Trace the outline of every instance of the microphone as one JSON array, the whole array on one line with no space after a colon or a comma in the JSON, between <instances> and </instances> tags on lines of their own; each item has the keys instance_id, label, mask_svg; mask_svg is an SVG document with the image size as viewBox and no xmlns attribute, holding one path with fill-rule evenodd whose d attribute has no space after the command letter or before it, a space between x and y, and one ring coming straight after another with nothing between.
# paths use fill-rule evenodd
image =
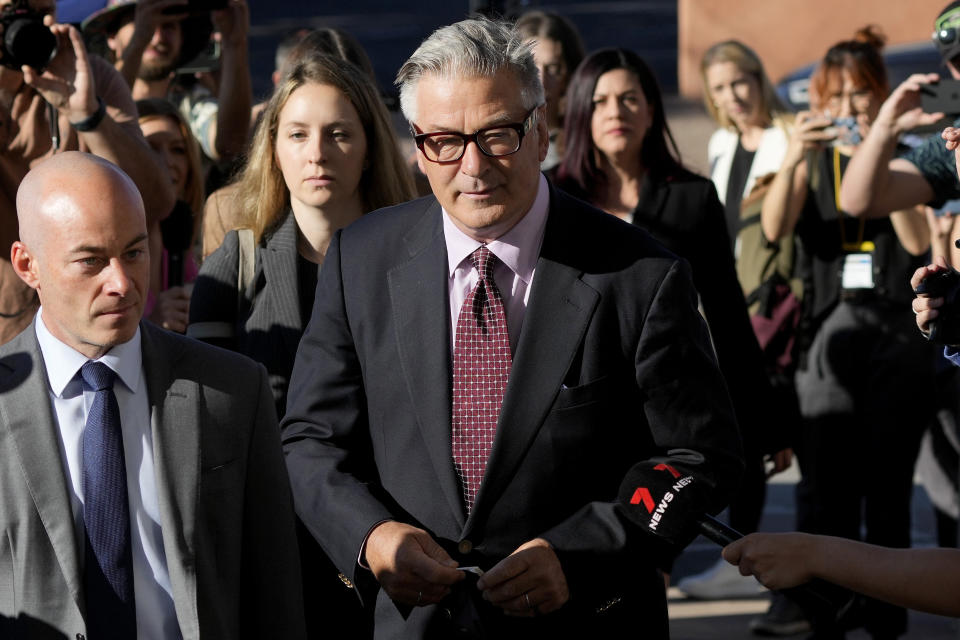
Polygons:
<instances>
[{"instance_id":1,"label":"microphone","mask_svg":"<svg viewBox=\"0 0 960 640\"><path fill-rule=\"evenodd\" d=\"M656 537L678 551L687 545L699 534L721 546L725 546L743 537L741 533L710 515L706 511L710 492L714 487L688 471L682 470L682 465L651 460L635 464L627 474L620 487L618 508L621 514L641 530ZM780 591L812 616L822 619L839 622L847 615L856 599L854 592L823 580L816 578L806 583Z\"/></svg>"}]
</instances>

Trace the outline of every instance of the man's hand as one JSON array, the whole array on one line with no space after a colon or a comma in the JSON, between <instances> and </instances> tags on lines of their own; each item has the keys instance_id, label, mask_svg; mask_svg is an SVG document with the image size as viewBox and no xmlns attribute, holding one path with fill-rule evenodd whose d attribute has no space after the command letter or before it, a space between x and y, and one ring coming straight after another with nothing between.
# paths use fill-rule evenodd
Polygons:
<instances>
[{"instance_id":1,"label":"man's hand","mask_svg":"<svg viewBox=\"0 0 960 640\"><path fill-rule=\"evenodd\" d=\"M804 533L753 533L730 544L723 549L722 556L729 563L738 566L741 574L745 576L754 575L761 584L770 589L782 589L791 587L807 582L813 577L808 569L815 538Z\"/></svg>"},{"instance_id":2,"label":"man's hand","mask_svg":"<svg viewBox=\"0 0 960 640\"><path fill-rule=\"evenodd\" d=\"M784 163L798 164L803 160L806 152L810 150L819 148L836 138L836 132L831 129L832 119L822 114L818 114L811 111L802 111L796 114L793 131L789 141Z\"/></svg>"},{"instance_id":3,"label":"man's hand","mask_svg":"<svg viewBox=\"0 0 960 640\"><path fill-rule=\"evenodd\" d=\"M940 136L945 140L945 145L948 150L954 151L955 161L958 177L960 179L960 128L950 127L946 127Z\"/></svg>"},{"instance_id":4,"label":"man's hand","mask_svg":"<svg viewBox=\"0 0 960 640\"><path fill-rule=\"evenodd\" d=\"M249 27L249 10L246 0L229 0L227 7L221 10L213 11L211 15L211 19L223 47L246 47Z\"/></svg>"},{"instance_id":5,"label":"man's hand","mask_svg":"<svg viewBox=\"0 0 960 640\"><path fill-rule=\"evenodd\" d=\"M939 74L913 74L898 86L883 103L873 126L885 127L891 135L899 135L916 127L933 124L942 119L945 115L939 112L930 114L924 112L921 105L920 91L923 85L935 83L939 80Z\"/></svg>"},{"instance_id":6,"label":"man's hand","mask_svg":"<svg viewBox=\"0 0 960 640\"><path fill-rule=\"evenodd\" d=\"M569 599L568 585L557 555L546 540L538 538L522 545L510 555L484 574L476 585L486 600L501 608L509 615L528 617L552 612L563 606Z\"/></svg>"},{"instance_id":7,"label":"man's hand","mask_svg":"<svg viewBox=\"0 0 960 640\"><path fill-rule=\"evenodd\" d=\"M911 306L916 316L916 323L921 332L930 333L929 322L939 315L938 308L942 306L945 302L944 297L930 298L925 294L919 294L914 299ZM944 257L939 255L932 264L917 269L911 278L910 284L913 289L917 288L922 280L927 277L949 268Z\"/></svg>"},{"instance_id":8,"label":"man's hand","mask_svg":"<svg viewBox=\"0 0 960 640\"><path fill-rule=\"evenodd\" d=\"M450 585L464 579L464 572L456 570L457 563L438 545L426 531L403 523L388 521L376 526L368 536L365 549L366 562L381 586L390 598L396 602L417 606L437 603L450 593Z\"/></svg>"},{"instance_id":9,"label":"man's hand","mask_svg":"<svg viewBox=\"0 0 960 640\"><path fill-rule=\"evenodd\" d=\"M793 452L791 448L785 448L770 455L765 458L766 462L771 463L766 473L767 478L787 470L791 465L793 457Z\"/></svg>"},{"instance_id":10,"label":"man's hand","mask_svg":"<svg viewBox=\"0 0 960 640\"><path fill-rule=\"evenodd\" d=\"M52 17L46 16L45 21L57 40L57 53L41 74L31 67L24 65L21 70L26 83L36 89L45 99L62 113L66 114L69 122L80 122L94 114L99 106L95 92L92 74L85 47L80 33L71 25L52 24Z\"/></svg>"}]
</instances>

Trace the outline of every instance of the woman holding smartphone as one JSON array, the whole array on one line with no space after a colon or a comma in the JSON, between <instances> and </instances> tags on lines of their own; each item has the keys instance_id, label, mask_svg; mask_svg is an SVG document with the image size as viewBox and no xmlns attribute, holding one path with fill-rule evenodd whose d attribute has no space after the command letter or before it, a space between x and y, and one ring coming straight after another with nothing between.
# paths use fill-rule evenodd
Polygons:
<instances>
[{"instance_id":1,"label":"woman holding smartphone","mask_svg":"<svg viewBox=\"0 0 960 640\"><path fill-rule=\"evenodd\" d=\"M796 381L802 419L801 432L795 446L802 477L797 489L797 528L804 532L860 539L863 524L867 542L890 547L910 546L910 503L914 463L921 437L930 416L924 416L924 407L935 407L933 402L918 401L933 387L932 352L917 335L909 305L913 297L908 281L915 269L922 265L929 241L923 212L909 210L874 219L852 218L839 208L840 183L847 164L876 116L890 88L880 51L884 40L869 27L830 48L810 79L811 111L798 114L783 163L762 206L762 228L770 242L795 233L804 248L804 351ZM866 600L862 619L873 638L894 638L906 631L906 610L873 600ZM813 620L818 637L844 637L827 621Z\"/></svg>"}]
</instances>

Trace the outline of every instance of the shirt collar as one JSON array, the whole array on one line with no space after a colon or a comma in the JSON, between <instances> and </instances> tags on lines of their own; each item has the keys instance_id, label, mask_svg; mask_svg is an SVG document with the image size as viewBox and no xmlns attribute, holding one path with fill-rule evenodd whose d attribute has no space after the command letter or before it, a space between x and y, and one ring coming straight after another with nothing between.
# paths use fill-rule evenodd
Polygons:
<instances>
[{"instance_id":1,"label":"shirt collar","mask_svg":"<svg viewBox=\"0 0 960 640\"><path fill-rule=\"evenodd\" d=\"M537 195L529 211L507 232L487 245L491 252L523 281L529 284L534 272L549 210L549 189L546 178L540 173L537 190ZM443 227L447 249L448 265L448 274L451 278L459 265L482 244L468 236L455 225L446 210L442 208L443 218Z\"/></svg>"},{"instance_id":2,"label":"shirt collar","mask_svg":"<svg viewBox=\"0 0 960 640\"><path fill-rule=\"evenodd\" d=\"M34 324L35 330L47 373L51 389L57 397L62 397L67 386L75 377L78 371L89 359L54 336L48 329L43 320L43 307L38 310ZM140 384L142 368L141 334L138 326L135 336L125 343L116 345L106 354L98 360L112 369L131 392L136 393Z\"/></svg>"}]
</instances>

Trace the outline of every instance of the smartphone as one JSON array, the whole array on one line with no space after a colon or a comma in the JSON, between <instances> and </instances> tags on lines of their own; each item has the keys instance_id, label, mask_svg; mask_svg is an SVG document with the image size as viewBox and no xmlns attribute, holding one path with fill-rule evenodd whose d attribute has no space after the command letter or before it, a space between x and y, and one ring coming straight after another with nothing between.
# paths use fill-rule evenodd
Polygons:
<instances>
[{"instance_id":1,"label":"smartphone","mask_svg":"<svg viewBox=\"0 0 960 640\"><path fill-rule=\"evenodd\" d=\"M947 201L940 207L933 210L936 217L941 217L945 215L951 215L951 216L960 214L960 199L952 199Z\"/></svg>"},{"instance_id":2,"label":"smartphone","mask_svg":"<svg viewBox=\"0 0 960 640\"><path fill-rule=\"evenodd\" d=\"M858 123L854 117L847 117L843 118L835 118L827 129L835 132L837 137L828 143L832 146L858 146L862 141L862 137Z\"/></svg>"},{"instance_id":3,"label":"smartphone","mask_svg":"<svg viewBox=\"0 0 960 640\"><path fill-rule=\"evenodd\" d=\"M200 73L216 71L220 67L221 45L219 41L211 39L207 46L194 58L186 63L182 66L176 69L176 73L180 74L191 75L195 73Z\"/></svg>"},{"instance_id":4,"label":"smartphone","mask_svg":"<svg viewBox=\"0 0 960 640\"><path fill-rule=\"evenodd\" d=\"M947 115L960 115L960 80L944 79L934 84L921 85L920 92L922 109L926 113L932 113L941 112Z\"/></svg>"}]
</instances>

